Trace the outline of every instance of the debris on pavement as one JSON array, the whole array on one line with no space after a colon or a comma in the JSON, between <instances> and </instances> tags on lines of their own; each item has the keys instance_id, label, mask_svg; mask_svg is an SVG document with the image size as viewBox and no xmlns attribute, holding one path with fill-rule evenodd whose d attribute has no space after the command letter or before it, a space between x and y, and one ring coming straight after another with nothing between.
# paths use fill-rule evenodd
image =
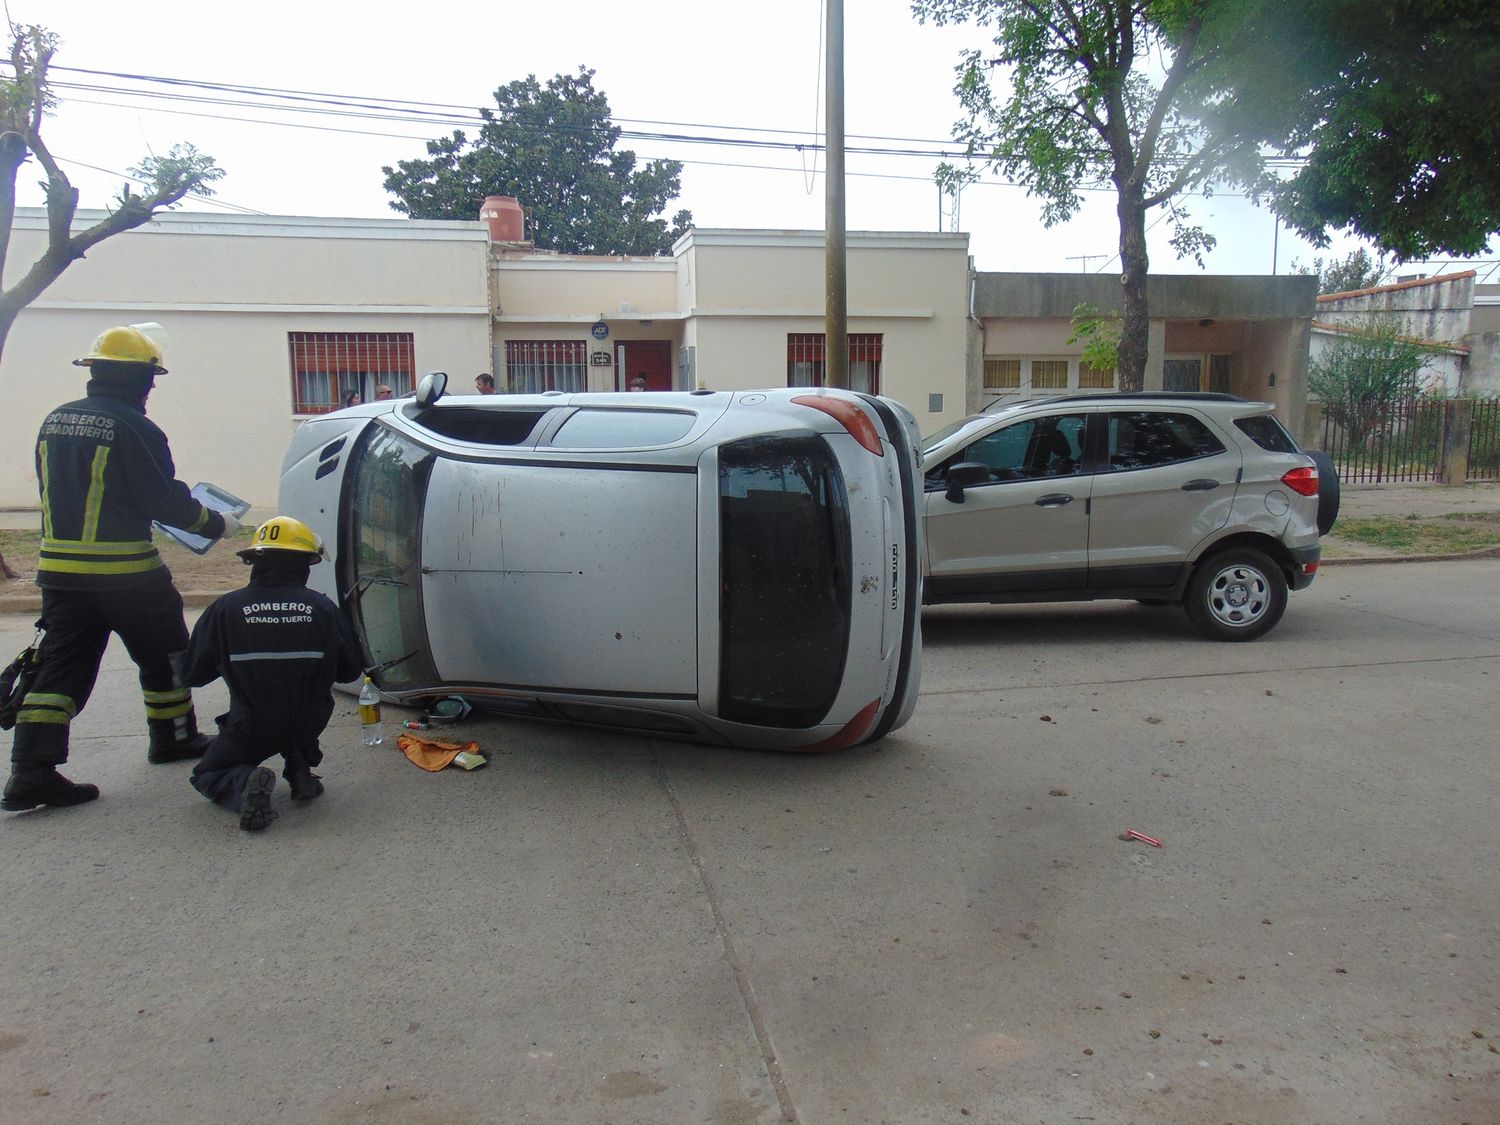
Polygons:
<instances>
[{"instance_id":1,"label":"debris on pavement","mask_svg":"<svg viewBox=\"0 0 1500 1125\"><path fill-rule=\"evenodd\" d=\"M1129 840L1138 840L1158 848L1163 847L1162 841L1144 834L1132 829L1126 829L1120 839Z\"/></svg>"},{"instance_id":2,"label":"debris on pavement","mask_svg":"<svg viewBox=\"0 0 1500 1125\"><path fill-rule=\"evenodd\" d=\"M466 770L473 770L488 763L480 750L478 743L472 740L462 743L448 742L403 732L397 738L397 745L410 762L429 772L436 772L455 764Z\"/></svg>"}]
</instances>

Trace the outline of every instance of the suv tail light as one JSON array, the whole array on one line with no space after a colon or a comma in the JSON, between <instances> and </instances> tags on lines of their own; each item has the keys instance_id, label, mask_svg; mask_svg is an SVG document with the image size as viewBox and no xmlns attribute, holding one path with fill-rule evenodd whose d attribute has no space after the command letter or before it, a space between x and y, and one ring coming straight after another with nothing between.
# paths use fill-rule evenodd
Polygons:
<instances>
[{"instance_id":1,"label":"suv tail light","mask_svg":"<svg viewBox=\"0 0 1500 1125\"><path fill-rule=\"evenodd\" d=\"M1294 491L1304 496L1311 497L1318 496L1320 489L1318 471L1316 467L1298 467L1290 470L1281 477L1281 482Z\"/></svg>"},{"instance_id":2,"label":"suv tail light","mask_svg":"<svg viewBox=\"0 0 1500 1125\"><path fill-rule=\"evenodd\" d=\"M883 449L879 433L867 414L854 402L846 399L819 395L801 395L791 399L794 403L822 411L837 420L859 444L877 456L883 456Z\"/></svg>"}]
</instances>

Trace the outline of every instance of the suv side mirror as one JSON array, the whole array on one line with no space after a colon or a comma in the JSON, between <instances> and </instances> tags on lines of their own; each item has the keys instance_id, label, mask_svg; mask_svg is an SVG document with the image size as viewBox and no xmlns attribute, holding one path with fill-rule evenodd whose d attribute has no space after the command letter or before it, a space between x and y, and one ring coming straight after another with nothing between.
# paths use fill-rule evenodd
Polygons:
<instances>
[{"instance_id":1,"label":"suv side mirror","mask_svg":"<svg viewBox=\"0 0 1500 1125\"><path fill-rule=\"evenodd\" d=\"M951 466L946 475L946 485L945 498L952 503L961 504L965 502L964 489L974 485L989 482L991 475L988 465L976 462L963 462Z\"/></svg>"},{"instance_id":2,"label":"suv side mirror","mask_svg":"<svg viewBox=\"0 0 1500 1125\"><path fill-rule=\"evenodd\" d=\"M419 382L414 396L418 406L425 409L435 404L446 392L448 377L446 373L441 371L432 371L423 376Z\"/></svg>"}]
</instances>

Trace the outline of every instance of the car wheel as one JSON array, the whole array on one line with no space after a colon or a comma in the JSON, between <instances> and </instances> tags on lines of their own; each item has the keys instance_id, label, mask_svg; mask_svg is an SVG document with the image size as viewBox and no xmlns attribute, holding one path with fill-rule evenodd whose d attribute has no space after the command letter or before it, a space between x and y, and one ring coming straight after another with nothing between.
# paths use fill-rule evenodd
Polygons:
<instances>
[{"instance_id":1,"label":"car wheel","mask_svg":"<svg viewBox=\"0 0 1500 1125\"><path fill-rule=\"evenodd\" d=\"M1213 639L1229 641L1248 641L1263 635L1281 619L1287 603L1287 584L1280 567L1263 552L1249 548L1230 548L1207 557L1199 563L1189 584L1185 604L1188 617L1201 632Z\"/></svg>"},{"instance_id":2,"label":"car wheel","mask_svg":"<svg viewBox=\"0 0 1500 1125\"><path fill-rule=\"evenodd\" d=\"M1317 518L1317 525L1320 536L1327 535L1335 523L1340 507L1340 483L1336 467L1330 455L1321 451L1308 451L1307 455L1314 461L1319 473L1319 504Z\"/></svg>"}]
</instances>

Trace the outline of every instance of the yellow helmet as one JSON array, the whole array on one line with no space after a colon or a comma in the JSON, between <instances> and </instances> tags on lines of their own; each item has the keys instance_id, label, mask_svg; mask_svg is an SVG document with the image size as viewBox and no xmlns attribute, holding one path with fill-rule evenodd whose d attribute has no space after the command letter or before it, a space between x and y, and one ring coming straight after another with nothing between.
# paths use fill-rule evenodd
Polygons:
<instances>
[{"instance_id":1,"label":"yellow helmet","mask_svg":"<svg viewBox=\"0 0 1500 1125\"><path fill-rule=\"evenodd\" d=\"M265 551L292 552L313 555L313 563L325 559L327 555L322 539L303 522L293 517L276 516L259 525L254 535L251 546L236 552L245 562L253 562L262 557Z\"/></svg>"},{"instance_id":2,"label":"yellow helmet","mask_svg":"<svg viewBox=\"0 0 1500 1125\"><path fill-rule=\"evenodd\" d=\"M96 337L89 354L73 361L74 365L87 367L99 360L150 365L154 374L165 374L167 370L161 363L167 343L166 333L160 324L148 322L134 325L118 326L107 329Z\"/></svg>"}]
</instances>

